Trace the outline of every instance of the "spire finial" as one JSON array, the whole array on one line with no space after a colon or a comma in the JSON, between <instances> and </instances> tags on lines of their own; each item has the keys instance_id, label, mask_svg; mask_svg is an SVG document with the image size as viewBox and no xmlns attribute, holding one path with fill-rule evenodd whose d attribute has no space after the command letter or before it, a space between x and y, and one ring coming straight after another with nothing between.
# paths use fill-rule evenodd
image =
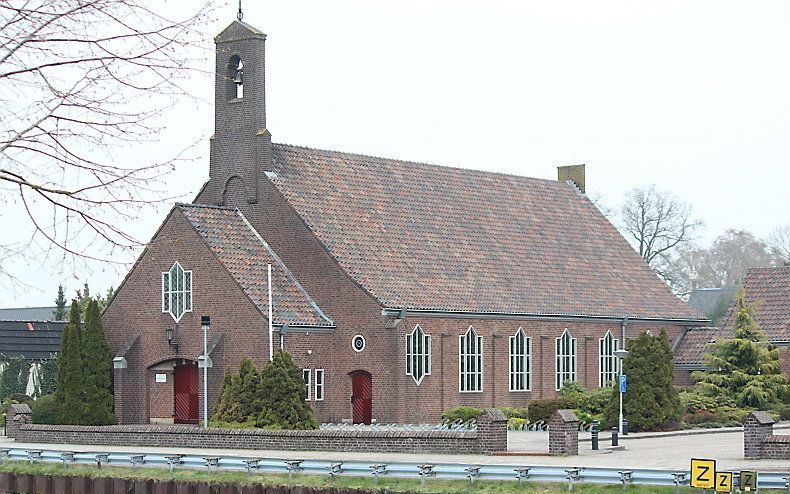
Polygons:
<instances>
[{"instance_id":1,"label":"spire finial","mask_svg":"<svg viewBox=\"0 0 790 494\"><path fill-rule=\"evenodd\" d=\"M241 0L239 0L239 6L237 14L237 18L240 22L241 21L243 17L242 6Z\"/></svg>"}]
</instances>

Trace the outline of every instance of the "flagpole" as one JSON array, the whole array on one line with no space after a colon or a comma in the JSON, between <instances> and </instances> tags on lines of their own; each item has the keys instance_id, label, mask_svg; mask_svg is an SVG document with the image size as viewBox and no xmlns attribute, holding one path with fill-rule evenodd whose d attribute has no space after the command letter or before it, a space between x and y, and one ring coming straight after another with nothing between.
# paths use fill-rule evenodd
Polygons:
<instances>
[{"instance_id":1,"label":"flagpole","mask_svg":"<svg viewBox=\"0 0 790 494\"><path fill-rule=\"evenodd\" d=\"M268 315L269 345L269 356L270 362L273 358L273 316L272 293L272 265L268 263L268 299L269 311Z\"/></svg>"}]
</instances>

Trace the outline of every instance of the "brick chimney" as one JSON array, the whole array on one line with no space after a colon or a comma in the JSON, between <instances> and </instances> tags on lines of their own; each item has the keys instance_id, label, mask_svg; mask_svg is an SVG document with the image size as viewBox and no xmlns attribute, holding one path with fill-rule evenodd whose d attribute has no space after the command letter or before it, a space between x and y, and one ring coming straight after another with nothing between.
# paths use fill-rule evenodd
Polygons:
<instances>
[{"instance_id":1,"label":"brick chimney","mask_svg":"<svg viewBox=\"0 0 790 494\"><path fill-rule=\"evenodd\" d=\"M585 193L585 167L584 163L579 165L557 166L558 176L558 181L565 182L569 180L573 182L578 189L583 193Z\"/></svg>"}]
</instances>

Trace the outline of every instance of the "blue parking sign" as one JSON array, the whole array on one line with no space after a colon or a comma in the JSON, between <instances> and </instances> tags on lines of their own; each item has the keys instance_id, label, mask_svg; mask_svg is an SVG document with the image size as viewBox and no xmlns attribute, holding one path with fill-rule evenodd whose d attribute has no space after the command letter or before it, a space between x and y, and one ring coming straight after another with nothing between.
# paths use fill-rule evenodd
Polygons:
<instances>
[{"instance_id":1,"label":"blue parking sign","mask_svg":"<svg viewBox=\"0 0 790 494\"><path fill-rule=\"evenodd\" d=\"M620 386L620 392L622 393L626 393L627 385L627 379L625 374L621 374L619 382Z\"/></svg>"}]
</instances>

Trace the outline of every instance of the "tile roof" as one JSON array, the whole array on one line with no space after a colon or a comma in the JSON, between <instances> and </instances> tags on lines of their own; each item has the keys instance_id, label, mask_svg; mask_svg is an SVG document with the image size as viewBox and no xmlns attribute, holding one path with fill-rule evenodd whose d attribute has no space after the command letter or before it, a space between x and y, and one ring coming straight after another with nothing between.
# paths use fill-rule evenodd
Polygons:
<instances>
[{"instance_id":1,"label":"tile roof","mask_svg":"<svg viewBox=\"0 0 790 494\"><path fill-rule=\"evenodd\" d=\"M0 308L0 321L50 321L54 319L53 314L56 307L37 307L15 308Z\"/></svg>"},{"instance_id":2,"label":"tile roof","mask_svg":"<svg viewBox=\"0 0 790 494\"><path fill-rule=\"evenodd\" d=\"M0 361L21 356L29 360L41 360L51 358L52 355L59 353L61 336L65 322L31 322L23 320L21 321L0 321Z\"/></svg>"},{"instance_id":3,"label":"tile roof","mask_svg":"<svg viewBox=\"0 0 790 494\"><path fill-rule=\"evenodd\" d=\"M754 268L749 270L744 282L745 298L747 303L760 302L755 314L755 320L766 334L769 341L778 342L785 342L790 341L790 266L785 267L763 268ZM734 324L733 312L734 303L729 308L723 327L731 332Z\"/></svg>"},{"instance_id":4,"label":"tile roof","mask_svg":"<svg viewBox=\"0 0 790 494\"><path fill-rule=\"evenodd\" d=\"M286 323L292 326L314 326L333 327L333 323L322 311L296 280L287 268L264 240L259 236L240 211L234 208L188 204L180 204L175 207L180 210L206 244L264 316L268 314L268 298L267 265L272 263L272 295L274 312L273 323L278 324Z\"/></svg>"},{"instance_id":5,"label":"tile roof","mask_svg":"<svg viewBox=\"0 0 790 494\"><path fill-rule=\"evenodd\" d=\"M692 366L695 368L702 368L703 364L703 356L708 345L716 342L730 335L723 328L715 327L700 327L696 328L689 328L685 333L675 350L674 365Z\"/></svg>"},{"instance_id":6,"label":"tile roof","mask_svg":"<svg viewBox=\"0 0 790 494\"><path fill-rule=\"evenodd\" d=\"M704 319L702 315L674 296L594 205L571 185L555 181L416 163L278 144L272 145L276 173L266 173L348 274L386 306L441 310L599 316L670 319Z\"/></svg>"}]
</instances>

